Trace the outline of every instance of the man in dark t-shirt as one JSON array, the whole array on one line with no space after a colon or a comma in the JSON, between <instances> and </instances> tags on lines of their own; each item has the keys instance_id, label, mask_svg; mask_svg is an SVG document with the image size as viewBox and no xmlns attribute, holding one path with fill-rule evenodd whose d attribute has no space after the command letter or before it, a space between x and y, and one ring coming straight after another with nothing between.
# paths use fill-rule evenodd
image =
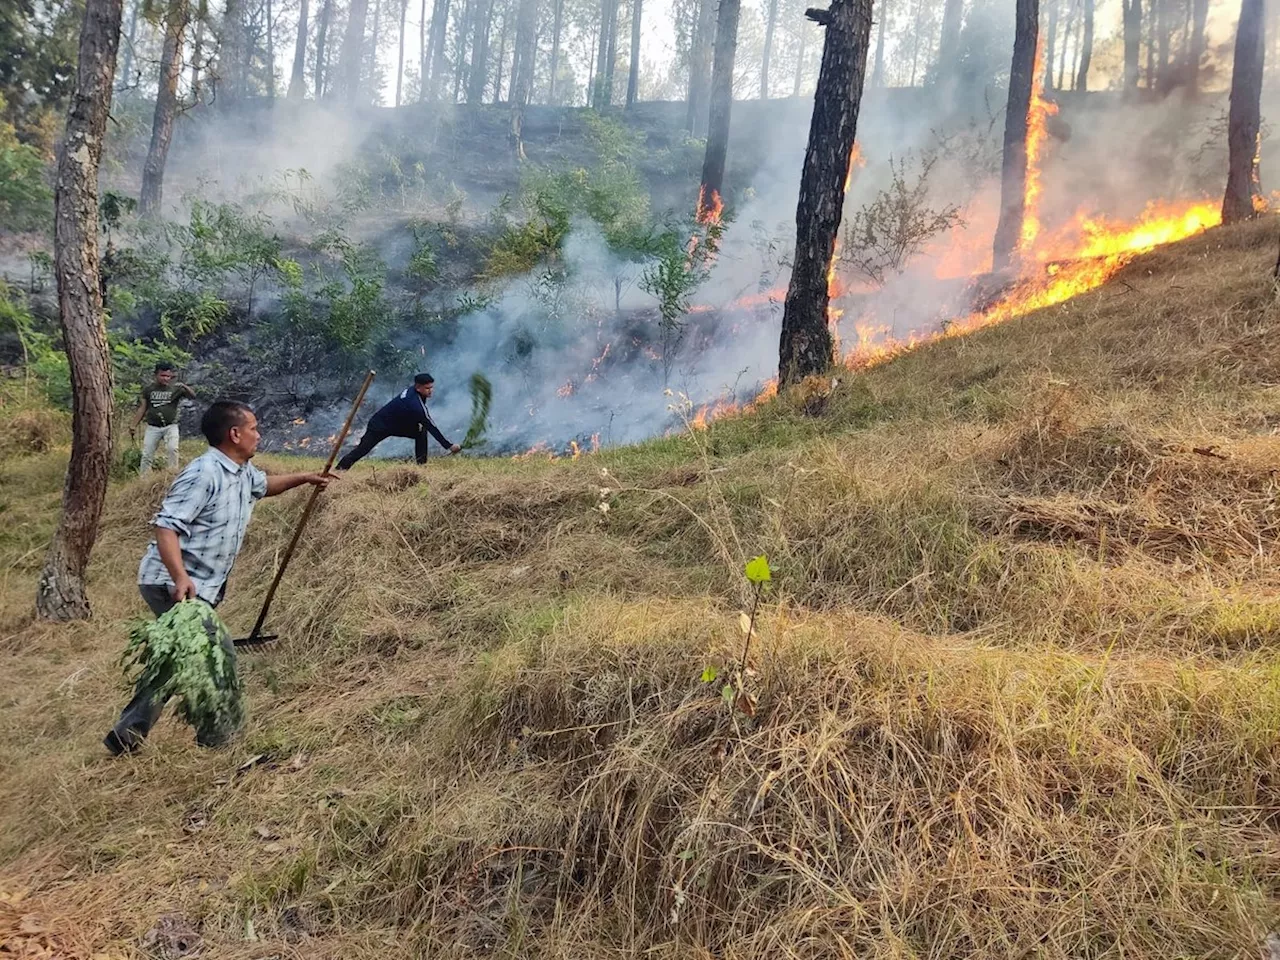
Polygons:
<instances>
[{"instance_id":1,"label":"man in dark t-shirt","mask_svg":"<svg viewBox=\"0 0 1280 960\"><path fill-rule=\"evenodd\" d=\"M428 436L432 437L451 454L459 453L461 447L446 439L431 418L425 402L433 395L434 379L428 372L415 375L413 386L406 389L379 409L370 420L357 446L341 458L337 465L340 470L350 469L356 462L368 454L376 445L389 437L403 437L415 440L415 459L420 466L428 460Z\"/></svg>"},{"instance_id":2,"label":"man in dark t-shirt","mask_svg":"<svg viewBox=\"0 0 1280 960\"><path fill-rule=\"evenodd\" d=\"M194 399L196 394L186 385L176 381L173 365L166 362L156 363L154 381L142 388L141 401L130 429L130 436L136 438L137 427L145 420L146 424L141 457L140 474L149 474L159 444L163 441L166 449L168 470L178 468L179 427L178 423L180 402L183 398Z\"/></svg>"}]
</instances>

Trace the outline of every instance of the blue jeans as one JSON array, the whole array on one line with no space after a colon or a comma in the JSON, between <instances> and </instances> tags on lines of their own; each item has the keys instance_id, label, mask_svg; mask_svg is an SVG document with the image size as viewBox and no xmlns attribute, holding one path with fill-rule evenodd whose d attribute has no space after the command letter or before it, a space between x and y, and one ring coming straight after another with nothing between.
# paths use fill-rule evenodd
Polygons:
<instances>
[{"instance_id":1,"label":"blue jeans","mask_svg":"<svg viewBox=\"0 0 1280 960\"><path fill-rule=\"evenodd\" d=\"M134 696L125 707L113 729L114 734L128 750L140 746L163 712L166 703L154 694L154 686L146 685L140 680L135 688ZM155 615L159 617L169 611L175 604L167 586L159 585L139 584L139 593ZM203 746L216 747L226 742L234 732L197 729L196 734L197 742ZM224 638L223 646L229 656L234 670L235 652L230 640ZM162 683L165 678L160 678L156 683Z\"/></svg>"}]
</instances>

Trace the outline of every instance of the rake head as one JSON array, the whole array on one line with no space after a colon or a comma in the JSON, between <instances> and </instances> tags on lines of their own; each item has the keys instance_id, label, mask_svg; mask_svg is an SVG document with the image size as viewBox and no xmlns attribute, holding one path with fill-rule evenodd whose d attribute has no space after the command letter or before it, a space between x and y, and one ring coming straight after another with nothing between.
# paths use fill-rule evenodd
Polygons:
<instances>
[{"instance_id":1,"label":"rake head","mask_svg":"<svg viewBox=\"0 0 1280 960\"><path fill-rule=\"evenodd\" d=\"M253 650L273 642L279 639L279 635L252 635L242 638L237 638L233 640L234 646L238 648L246 648Z\"/></svg>"}]
</instances>

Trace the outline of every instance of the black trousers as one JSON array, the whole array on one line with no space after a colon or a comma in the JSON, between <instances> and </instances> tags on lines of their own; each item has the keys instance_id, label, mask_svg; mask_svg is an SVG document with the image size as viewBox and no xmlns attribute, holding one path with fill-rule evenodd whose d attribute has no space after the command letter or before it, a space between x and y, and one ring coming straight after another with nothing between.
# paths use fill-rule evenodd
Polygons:
<instances>
[{"instance_id":1,"label":"black trousers","mask_svg":"<svg viewBox=\"0 0 1280 960\"><path fill-rule=\"evenodd\" d=\"M418 465L427 463L429 434L424 428L415 434L397 434L383 432L370 427L365 430L356 447L341 458L338 463L338 469L346 470L366 456L382 441L394 436L415 440L415 459Z\"/></svg>"},{"instance_id":2,"label":"black trousers","mask_svg":"<svg viewBox=\"0 0 1280 960\"><path fill-rule=\"evenodd\" d=\"M131 749L140 745L163 713L165 701L157 697L152 688L139 681L133 697L125 707L114 728L117 739ZM176 604L166 586L141 584L139 588L141 596L155 615L159 618ZM204 746L218 746L229 738L227 731L196 730L197 742ZM233 665L235 661L235 649L228 640L224 645Z\"/></svg>"}]
</instances>

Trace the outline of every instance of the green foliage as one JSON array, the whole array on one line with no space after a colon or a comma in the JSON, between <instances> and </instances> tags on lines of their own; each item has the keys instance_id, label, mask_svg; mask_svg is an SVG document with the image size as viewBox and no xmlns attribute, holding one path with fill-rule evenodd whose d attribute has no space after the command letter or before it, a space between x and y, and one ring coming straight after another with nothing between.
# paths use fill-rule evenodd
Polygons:
<instances>
[{"instance_id":1,"label":"green foliage","mask_svg":"<svg viewBox=\"0 0 1280 960\"><path fill-rule=\"evenodd\" d=\"M171 296L165 304L159 319L160 328L167 340L191 343L211 333L223 324L230 315L230 308L226 302L207 290L193 291L180 290Z\"/></svg>"},{"instance_id":2,"label":"green foliage","mask_svg":"<svg viewBox=\"0 0 1280 960\"><path fill-rule=\"evenodd\" d=\"M771 580L771 571L766 556L762 554L747 562L744 569L745 576L751 583L759 585Z\"/></svg>"},{"instance_id":3,"label":"green foliage","mask_svg":"<svg viewBox=\"0 0 1280 960\"><path fill-rule=\"evenodd\" d=\"M469 428L461 446L465 449L473 447L482 442L487 429L488 419L492 398L492 387L487 378L477 372L470 379L470 388L473 410Z\"/></svg>"},{"instance_id":4,"label":"green foliage","mask_svg":"<svg viewBox=\"0 0 1280 960\"><path fill-rule=\"evenodd\" d=\"M187 600L177 604L155 621L139 621L133 626L121 663L126 676L149 687L160 702L176 697L178 714L204 736L214 741L223 739L236 731L243 722L242 686L236 673L234 655L226 628L212 607L200 600Z\"/></svg>"},{"instance_id":5,"label":"green foliage","mask_svg":"<svg viewBox=\"0 0 1280 960\"><path fill-rule=\"evenodd\" d=\"M0 222L6 229L20 231L35 230L48 226L52 216L52 192L47 182L46 164L39 151L33 146L20 142L15 127L3 119L6 108L5 100L0 92Z\"/></svg>"},{"instance_id":6,"label":"green foliage","mask_svg":"<svg viewBox=\"0 0 1280 960\"><path fill-rule=\"evenodd\" d=\"M414 247L404 273L420 291L426 291L439 280L440 273L435 250L432 244L430 227L423 223L412 223L409 228L414 239Z\"/></svg>"}]
</instances>

